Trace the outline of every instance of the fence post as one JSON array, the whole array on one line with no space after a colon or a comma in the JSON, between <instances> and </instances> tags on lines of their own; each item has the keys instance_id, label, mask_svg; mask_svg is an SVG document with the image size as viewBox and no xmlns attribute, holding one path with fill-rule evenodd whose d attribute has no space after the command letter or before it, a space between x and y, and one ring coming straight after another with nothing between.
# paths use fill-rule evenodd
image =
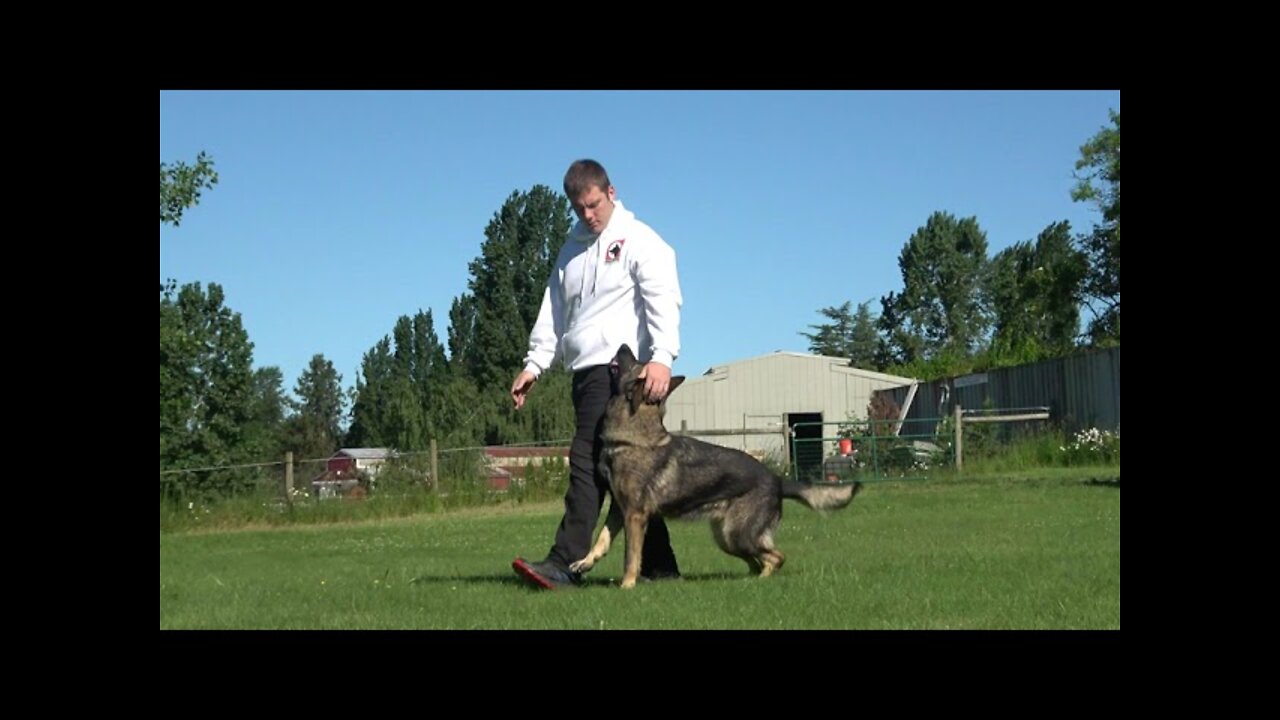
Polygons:
<instances>
[{"instance_id":1,"label":"fence post","mask_svg":"<svg viewBox=\"0 0 1280 720\"><path fill-rule=\"evenodd\" d=\"M963 455L962 450L962 427L963 425L961 404L957 401L954 410L955 455L955 466L958 473L962 470L962 459Z\"/></svg>"},{"instance_id":2,"label":"fence post","mask_svg":"<svg viewBox=\"0 0 1280 720\"><path fill-rule=\"evenodd\" d=\"M780 455L784 473L790 478L791 463L789 443L790 438L786 415L783 413L781 427L781 450Z\"/></svg>"},{"instance_id":3,"label":"fence post","mask_svg":"<svg viewBox=\"0 0 1280 720\"><path fill-rule=\"evenodd\" d=\"M294 488L293 465L293 451L287 451L285 455L284 489L286 499L291 500L292 494Z\"/></svg>"},{"instance_id":4,"label":"fence post","mask_svg":"<svg viewBox=\"0 0 1280 720\"><path fill-rule=\"evenodd\" d=\"M430 438L430 485L433 490L438 489L438 447L436 438Z\"/></svg>"}]
</instances>

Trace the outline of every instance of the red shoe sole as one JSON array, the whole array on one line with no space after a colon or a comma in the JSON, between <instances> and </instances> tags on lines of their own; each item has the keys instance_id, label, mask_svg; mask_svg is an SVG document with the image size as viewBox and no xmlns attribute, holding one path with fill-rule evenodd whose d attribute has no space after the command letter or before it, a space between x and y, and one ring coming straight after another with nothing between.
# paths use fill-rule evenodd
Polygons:
<instances>
[{"instance_id":1,"label":"red shoe sole","mask_svg":"<svg viewBox=\"0 0 1280 720\"><path fill-rule=\"evenodd\" d=\"M512 562L513 569L520 575L526 579L544 589L550 590L554 590L557 586L536 573L524 560L518 558Z\"/></svg>"}]
</instances>

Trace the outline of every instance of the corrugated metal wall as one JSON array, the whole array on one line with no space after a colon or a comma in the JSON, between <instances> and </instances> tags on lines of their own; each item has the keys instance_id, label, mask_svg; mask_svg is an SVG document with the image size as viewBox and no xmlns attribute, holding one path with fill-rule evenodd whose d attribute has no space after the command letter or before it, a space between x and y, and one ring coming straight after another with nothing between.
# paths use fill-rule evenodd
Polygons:
<instances>
[{"instance_id":1,"label":"corrugated metal wall","mask_svg":"<svg viewBox=\"0 0 1280 720\"><path fill-rule=\"evenodd\" d=\"M920 385L907 417L922 421L912 424L912 432L932 432L934 424L922 420L945 416L951 413L957 399L964 408L976 409L985 407L989 399L992 408L1005 409L1045 406L1050 408L1051 422L1059 424L1070 434L1091 427L1114 430L1120 426L1120 348L1116 347L1010 368L1001 368L977 375L935 381ZM905 400L908 387L886 390L900 406ZM983 375L987 376L985 382L977 382Z\"/></svg>"}]
</instances>

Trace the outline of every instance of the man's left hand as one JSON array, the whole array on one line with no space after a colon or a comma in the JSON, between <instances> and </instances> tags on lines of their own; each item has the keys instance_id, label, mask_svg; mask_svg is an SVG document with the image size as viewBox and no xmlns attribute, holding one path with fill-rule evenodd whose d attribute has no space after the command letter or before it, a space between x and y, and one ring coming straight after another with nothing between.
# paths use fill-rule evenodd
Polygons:
<instances>
[{"instance_id":1,"label":"man's left hand","mask_svg":"<svg viewBox=\"0 0 1280 720\"><path fill-rule=\"evenodd\" d=\"M645 380L645 390L646 400L650 403L657 404L664 399L669 390L671 377L671 369L657 362L649 362L638 377Z\"/></svg>"}]
</instances>

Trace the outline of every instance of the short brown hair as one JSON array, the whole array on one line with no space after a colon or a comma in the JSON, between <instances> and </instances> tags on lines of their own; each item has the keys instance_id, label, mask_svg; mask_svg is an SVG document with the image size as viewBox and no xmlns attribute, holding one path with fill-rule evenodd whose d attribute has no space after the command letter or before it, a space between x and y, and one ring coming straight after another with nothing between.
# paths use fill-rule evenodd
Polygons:
<instances>
[{"instance_id":1,"label":"short brown hair","mask_svg":"<svg viewBox=\"0 0 1280 720\"><path fill-rule=\"evenodd\" d=\"M597 161L589 159L581 159L572 163L565 175L563 183L565 193L571 202L593 187L597 187L605 192L611 184L605 168Z\"/></svg>"}]
</instances>

